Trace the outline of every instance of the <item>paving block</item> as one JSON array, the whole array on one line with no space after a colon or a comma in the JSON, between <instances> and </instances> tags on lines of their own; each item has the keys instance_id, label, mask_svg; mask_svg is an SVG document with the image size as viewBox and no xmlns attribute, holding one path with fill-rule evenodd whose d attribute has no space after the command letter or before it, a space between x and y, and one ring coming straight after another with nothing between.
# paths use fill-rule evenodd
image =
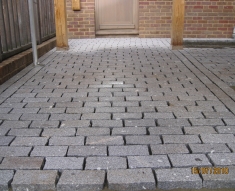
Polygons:
<instances>
[{"instance_id":1,"label":"paving block","mask_svg":"<svg viewBox=\"0 0 235 191\"><path fill-rule=\"evenodd\" d=\"M49 121L50 120L58 120L56 121L61 120L65 121L68 120L80 120L81 116L81 114L51 114Z\"/></svg>"},{"instance_id":2,"label":"paving block","mask_svg":"<svg viewBox=\"0 0 235 191\"><path fill-rule=\"evenodd\" d=\"M235 183L234 179L235 175L235 167L233 166L225 167L226 169L227 167L229 171L228 174L223 174L223 169L223 167L216 167L215 166L216 170L219 168L222 169L221 171L218 171L215 175L214 173L202 174L203 182L203 186L204 188L215 189L220 189L231 188L231 189L235 188ZM222 173L219 173L220 172Z\"/></svg>"},{"instance_id":3,"label":"paving block","mask_svg":"<svg viewBox=\"0 0 235 191\"><path fill-rule=\"evenodd\" d=\"M219 132L217 133L226 134L235 134L235 126L218 126L214 128Z\"/></svg>"},{"instance_id":4,"label":"paving block","mask_svg":"<svg viewBox=\"0 0 235 191\"><path fill-rule=\"evenodd\" d=\"M117 120L124 119L142 119L142 113L114 113L113 115L113 119Z\"/></svg>"},{"instance_id":5,"label":"paving block","mask_svg":"<svg viewBox=\"0 0 235 191\"><path fill-rule=\"evenodd\" d=\"M137 155L135 156L142 155L149 155L148 147L145 145L129 145L127 146L109 146L109 155L112 156L132 156Z\"/></svg>"},{"instance_id":6,"label":"paving block","mask_svg":"<svg viewBox=\"0 0 235 191\"><path fill-rule=\"evenodd\" d=\"M40 135L42 131L42 129L25 129L21 128L23 129L11 129L8 134L8 135L13 136L19 136L28 137L26 136L30 137L33 137L40 136Z\"/></svg>"},{"instance_id":7,"label":"paving block","mask_svg":"<svg viewBox=\"0 0 235 191\"><path fill-rule=\"evenodd\" d=\"M164 144L175 143L201 143L201 141L197 135L162 135L163 140Z\"/></svg>"},{"instance_id":8,"label":"paving block","mask_svg":"<svg viewBox=\"0 0 235 191\"><path fill-rule=\"evenodd\" d=\"M224 125L223 121L220 119L189 119L193 126L219 126Z\"/></svg>"},{"instance_id":9,"label":"paving block","mask_svg":"<svg viewBox=\"0 0 235 191\"><path fill-rule=\"evenodd\" d=\"M56 136L61 137L66 136L64 137L71 136L75 136L76 130L75 128L47 128L49 129L44 129L42 133L42 137L47 137Z\"/></svg>"},{"instance_id":10,"label":"paving block","mask_svg":"<svg viewBox=\"0 0 235 191\"><path fill-rule=\"evenodd\" d=\"M60 123L59 121L34 121L30 124L30 128L58 128Z\"/></svg>"},{"instance_id":11,"label":"paving block","mask_svg":"<svg viewBox=\"0 0 235 191\"><path fill-rule=\"evenodd\" d=\"M183 111L174 111L174 113L177 119L178 118L203 118L204 120L204 116L200 113L202 112L189 112L185 111L187 112Z\"/></svg>"},{"instance_id":12,"label":"paving block","mask_svg":"<svg viewBox=\"0 0 235 191\"><path fill-rule=\"evenodd\" d=\"M10 113L14 114L23 113L21 114L26 113L38 113L39 109L40 108L14 108Z\"/></svg>"},{"instance_id":13,"label":"paving block","mask_svg":"<svg viewBox=\"0 0 235 191\"><path fill-rule=\"evenodd\" d=\"M123 123L122 120L92 120L92 127L123 127Z\"/></svg>"},{"instance_id":14,"label":"paving block","mask_svg":"<svg viewBox=\"0 0 235 191\"><path fill-rule=\"evenodd\" d=\"M168 106L167 103L167 101L141 101L141 106L153 107L164 106Z\"/></svg>"},{"instance_id":15,"label":"paving block","mask_svg":"<svg viewBox=\"0 0 235 191\"><path fill-rule=\"evenodd\" d=\"M11 142L11 146L45 146L47 144L48 140L48 138L44 137L16 137L12 143Z\"/></svg>"},{"instance_id":16,"label":"paving block","mask_svg":"<svg viewBox=\"0 0 235 191\"><path fill-rule=\"evenodd\" d=\"M60 128L68 128L73 127L77 128L86 127L90 127L91 125L90 120L70 120L66 121L62 121L61 126L60 124Z\"/></svg>"},{"instance_id":17,"label":"paving block","mask_svg":"<svg viewBox=\"0 0 235 191\"><path fill-rule=\"evenodd\" d=\"M133 169L138 168L170 168L171 166L168 158L167 155L156 155L152 156L128 156L128 164L129 168Z\"/></svg>"},{"instance_id":18,"label":"paving block","mask_svg":"<svg viewBox=\"0 0 235 191\"><path fill-rule=\"evenodd\" d=\"M187 126L191 126L187 119L158 119L158 126L174 127L180 127Z\"/></svg>"},{"instance_id":19,"label":"paving block","mask_svg":"<svg viewBox=\"0 0 235 191\"><path fill-rule=\"evenodd\" d=\"M29 170L40 170L41 167L43 163L44 159L43 157L5 157L0 165L0 169L14 170L18 169Z\"/></svg>"},{"instance_id":20,"label":"paving block","mask_svg":"<svg viewBox=\"0 0 235 191\"><path fill-rule=\"evenodd\" d=\"M0 170L0 190L2 191L6 191L10 190L9 185L11 181L12 180L14 175L14 171L12 170Z\"/></svg>"},{"instance_id":21,"label":"paving block","mask_svg":"<svg viewBox=\"0 0 235 191\"><path fill-rule=\"evenodd\" d=\"M149 129L148 129L150 133L150 135L161 135L165 134L172 135L183 134L182 128L180 127L149 127Z\"/></svg>"},{"instance_id":22,"label":"paving block","mask_svg":"<svg viewBox=\"0 0 235 191\"><path fill-rule=\"evenodd\" d=\"M1 114L0 112L0 120L4 120L13 121L19 120L19 118L20 118L22 114Z\"/></svg>"},{"instance_id":23,"label":"paving block","mask_svg":"<svg viewBox=\"0 0 235 191\"><path fill-rule=\"evenodd\" d=\"M112 135L146 135L147 133L146 128L144 127L127 127L123 128L113 128L112 133Z\"/></svg>"},{"instance_id":24,"label":"paving block","mask_svg":"<svg viewBox=\"0 0 235 191\"><path fill-rule=\"evenodd\" d=\"M186 167L203 166L211 166L211 164L205 154L170 154L168 155L169 157L173 167Z\"/></svg>"},{"instance_id":25,"label":"paving block","mask_svg":"<svg viewBox=\"0 0 235 191\"><path fill-rule=\"evenodd\" d=\"M231 118L234 118L235 116L230 112L203 112L203 113L207 119L213 119L224 118L222 119L229 118L227 119Z\"/></svg>"},{"instance_id":26,"label":"paving block","mask_svg":"<svg viewBox=\"0 0 235 191\"><path fill-rule=\"evenodd\" d=\"M224 119L225 124L228 126L235 126L235 119Z\"/></svg>"},{"instance_id":27,"label":"paving block","mask_svg":"<svg viewBox=\"0 0 235 191\"><path fill-rule=\"evenodd\" d=\"M108 188L111 190L117 190L121 191L132 190L154 190L156 187L156 185L153 173L151 169L149 168L145 168L140 169L122 169L108 170L107 177L108 184Z\"/></svg>"},{"instance_id":28,"label":"paving block","mask_svg":"<svg viewBox=\"0 0 235 191\"><path fill-rule=\"evenodd\" d=\"M99 170L100 171L88 170L83 171L77 170L64 170L62 173L61 177L57 185L57 191L66 191L70 190L77 191L96 191L103 190L105 178L105 171Z\"/></svg>"},{"instance_id":29,"label":"paving block","mask_svg":"<svg viewBox=\"0 0 235 191\"><path fill-rule=\"evenodd\" d=\"M46 170L79 170L83 169L84 158L70 157L46 157L46 160L45 165L43 169Z\"/></svg>"},{"instance_id":30,"label":"paving block","mask_svg":"<svg viewBox=\"0 0 235 191\"><path fill-rule=\"evenodd\" d=\"M111 119L111 114L109 113L86 113L82 114L82 115L81 119L84 120L88 120L86 119L90 120L94 120L92 119L98 120L102 120L102 119L106 120Z\"/></svg>"},{"instance_id":31,"label":"paving block","mask_svg":"<svg viewBox=\"0 0 235 191\"><path fill-rule=\"evenodd\" d=\"M132 126L137 127L145 127L156 126L156 123L154 119L141 119L139 120L125 120L125 126L128 127L134 127Z\"/></svg>"},{"instance_id":32,"label":"paving block","mask_svg":"<svg viewBox=\"0 0 235 191\"><path fill-rule=\"evenodd\" d=\"M0 136L0 146L8 146L12 141L15 137L11 136Z\"/></svg>"},{"instance_id":33,"label":"paving block","mask_svg":"<svg viewBox=\"0 0 235 191\"><path fill-rule=\"evenodd\" d=\"M175 168L171 169L159 169L155 170L156 175L157 179L157 187L160 189L166 190L177 189L201 189L202 187L202 180L198 174L192 174L191 169L189 168Z\"/></svg>"},{"instance_id":34,"label":"paving block","mask_svg":"<svg viewBox=\"0 0 235 191\"><path fill-rule=\"evenodd\" d=\"M126 169L127 167L127 162L126 158L122 157L88 157L86 160L86 165L85 169L88 170L98 170L119 169Z\"/></svg>"},{"instance_id":35,"label":"paving block","mask_svg":"<svg viewBox=\"0 0 235 191\"><path fill-rule=\"evenodd\" d=\"M114 101L112 106L115 107L138 107L139 106L139 102L137 101L123 101L125 102L121 101L123 102L118 101Z\"/></svg>"},{"instance_id":36,"label":"paving block","mask_svg":"<svg viewBox=\"0 0 235 191\"><path fill-rule=\"evenodd\" d=\"M2 128L0 125L0 136L4 136L7 135L7 134L10 130L11 129L6 127Z\"/></svg>"},{"instance_id":37,"label":"paving block","mask_svg":"<svg viewBox=\"0 0 235 191\"><path fill-rule=\"evenodd\" d=\"M153 155L167 154L184 153L189 153L189 151L186 146L185 144L165 144L161 145L151 145L151 151Z\"/></svg>"},{"instance_id":38,"label":"paving block","mask_svg":"<svg viewBox=\"0 0 235 191\"><path fill-rule=\"evenodd\" d=\"M211 126L194 126L192 127L184 127L184 130L185 134L193 134L197 135L202 134L217 134L217 133L213 127Z\"/></svg>"},{"instance_id":39,"label":"paving block","mask_svg":"<svg viewBox=\"0 0 235 191\"><path fill-rule=\"evenodd\" d=\"M232 151L233 152L235 153L235 143L230 143L226 145L228 145L228 146Z\"/></svg>"},{"instance_id":40,"label":"paving block","mask_svg":"<svg viewBox=\"0 0 235 191\"><path fill-rule=\"evenodd\" d=\"M65 113L65 108L41 108L39 112L37 113L46 114L60 114Z\"/></svg>"},{"instance_id":41,"label":"paving block","mask_svg":"<svg viewBox=\"0 0 235 191\"><path fill-rule=\"evenodd\" d=\"M144 113L144 119L167 119L171 118L174 119L175 118L173 114L171 113L164 113L159 112L155 113Z\"/></svg>"},{"instance_id":42,"label":"paving block","mask_svg":"<svg viewBox=\"0 0 235 191\"><path fill-rule=\"evenodd\" d=\"M68 156L78 157L83 156L107 156L107 147L105 146L69 146L69 149L67 155Z\"/></svg>"},{"instance_id":43,"label":"paving block","mask_svg":"<svg viewBox=\"0 0 235 191\"><path fill-rule=\"evenodd\" d=\"M51 137L49 140L49 145L54 146L61 146L76 145L84 145L84 137L82 136L78 136L80 137Z\"/></svg>"},{"instance_id":44,"label":"paving block","mask_svg":"<svg viewBox=\"0 0 235 191\"><path fill-rule=\"evenodd\" d=\"M101 107L111 107L111 103L109 102L86 102L84 106L85 107L92 107L96 108Z\"/></svg>"},{"instance_id":45,"label":"paving block","mask_svg":"<svg viewBox=\"0 0 235 191\"><path fill-rule=\"evenodd\" d=\"M86 136L101 135L110 135L110 129L108 128L97 128L91 127L93 128L88 127L86 128L78 128L77 131L76 136Z\"/></svg>"},{"instance_id":46,"label":"paving block","mask_svg":"<svg viewBox=\"0 0 235 191\"><path fill-rule=\"evenodd\" d=\"M235 153L210 153L212 154L208 154L208 155L212 162L216 167L216 165L219 166L217 165L224 166L234 166L235 164Z\"/></svg>"},{"instance_id":47,"label":"paving block","mask_svg":"<svg viewBox=\"0 0 235 191\"><path fill-rule=\"evenodd\" d=\"M57 102L55 106L55 108L64 108L68 107L69 108L73 107L78 108L83 106L83 102Z\"/></svg>"},{"instance_id":48,"label":"paving block","mask_svg":"<svg viewBox=\"0 0 235 191\"><path fill-rule=\"evenodd\" d=\"M49 114L37 114L25 113L27 114L23 114L20 119L21 120L23 121L28 120L35 120L44 121L48 120L49 116Z\"/></svg>"},{"instance_id":49,"label":"paving block","mask_svg":"<svg viewBox=\"0 0 235 191\"><path fill-rule=\"evenodd\" d=\"M125 107L97 107L95 112L98 113L124 113L125 111Z\"/></svg>"},{"instance_id":50,"label":"paving block","mask_svg":"<svg viewBox=\"0 0 235 191\"><path fill-rule=\"evenodd\" d=\"M159 136L145 135L141 135L143 136L127 136L125 137L126 141L126 145L136 145L151 144L162 144L162 142Z\"/></svg>"},{"instance_id":51,"label":"paving block","mask_svg":"<svg viewBox=\"0 0 235 191\"><path fill-rule=\"evenodd\" d=\"M210 143L206 144L189 144L190 149L192 152L193 153L225 153L230 152L230 151L226 145L221 143L222 144L213 143Z\"/></svg>"},{"instance_id":52,"label":"paving block","mask_svg":"<svg viewBox=\"0 0 235 191\"><path fill-rule=\"evenodd\" d=\"M54 104L55 103L45 102L32 102L30 103L26 103L28 104L24 107L27 108L52 108Z\"/></svg>"},{"instance_id":53,"label":"paving block","mask_svg":"<svg viewBox=\"0 0 235 191\"><path fill-rule=\"evenodd\" d=\"M123 137L121 136L88 136L86 140L86 145L123 145L124 143Z\"/></svg>"},{"instance_id":54,"label":"paving block","mask_svg":"<svg viewBox=\"0 0 235 191\"><path fill-rule=\"evenodd\" d=\"M17 170L12 183L11 183L13 190L14 191L28 190L33 191L45 190L56 191L56 187L57 171L55 170Z\"/></svg>"},{"instance_id":55,"label":"paving block","mask_svg":"<svg viewBox=\"0 0 235 191\"><path fill-rule=\"evenodd\" d=\"M30 155L31 156L45 156L43 157L52 156L65 156L67 152L68 146L35 146L33 150Z\"/></svg>"},{"instance_id":56,"label":"paving block","mask_svg":"<svg viewBox=\"0 0 235 191\"><path fill-rule=\"evenodd\" d=\"M203 143L235 143L235 138L233 134L201 134L200 136Z\"/></svg>"},{"instance_id":57,"label":"paving block","mask_svg":"<svg viewBox=\"0 0 235 191\"><path fill-rule=\"evenodd\" d=\"M68 108L66 109L66 113L72 114L76 114L77 112L77 114L88 113L94 113L95 109L94 111L94 108L83 107L77 108L71 107L73 108Z\"/></svg>"},{"instance_id":58,"label":"paving block","mask_svg":"<svg viewBox=\"0 0 235 191\"><path fill-rule=\"evenodd\" d=\"M28 156L29 152L31 151L31 147L19 147L9 146L11 147L7 146L0 146L0 157L5 157L22 156L20 157L24 156Z\"/></svg>"}]
</instances>

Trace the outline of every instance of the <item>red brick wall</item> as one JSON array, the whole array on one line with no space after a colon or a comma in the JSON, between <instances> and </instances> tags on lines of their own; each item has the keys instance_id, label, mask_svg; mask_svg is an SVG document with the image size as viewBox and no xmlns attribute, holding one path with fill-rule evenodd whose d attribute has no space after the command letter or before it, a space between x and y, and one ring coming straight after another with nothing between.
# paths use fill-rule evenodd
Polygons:
<instances>
[{"instance_id":1,"label":"red brick wall","mask_svg":"<svg viewBox=\"0 0 235 191\"><path fill-rule=\"evenodd\" d=\"M233 29L235 25L235 0L184 0L186 1L184 38L231 38ZM144 38L160 38L170 37L172 9L172 0L139 0L139 37ZM81 0L81 11L72 11L71 4L71 0L67 0L68 28L69 38L95 38L95 27L94 0Z\"/></svg>"},{"instance_id":2,"label":"red brick wall","mask_svg":"<svg viewBox=\"0 0 235 191\"><path fill-rule=\"evenodd\" d=\"M67 6L67 13L68 35L70 39L75 38L95 38L95 15L94 11L95 5L94 0L81 0L81 10L79 11L73 11L72 8L72 0L66 0Z\"/></svg>"}]
</instances>

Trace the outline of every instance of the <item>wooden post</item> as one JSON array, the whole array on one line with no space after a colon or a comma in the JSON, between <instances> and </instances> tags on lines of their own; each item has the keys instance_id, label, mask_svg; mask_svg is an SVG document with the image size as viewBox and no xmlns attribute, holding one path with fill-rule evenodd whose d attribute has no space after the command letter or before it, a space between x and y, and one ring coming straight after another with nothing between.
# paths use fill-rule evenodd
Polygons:
<instances>
[{"instance_id":1,"label":"wooden post","mask_svg":"<svg viewBox=\"0 0 235 191\"><path fill-rule=\"evenodd\" d=\"M171 45L176 46L182 46L183 44L183 38L184 24L185 6L185 0L173 0L172 19L171 39Z\"/></svg>"},{"instance_id":2,"label":"wooden post","mask_svg":"<svg viewBox=\"0 0 235 191\"><path fill-rule=\"evenodd\" d=\"M61 49L68 50L69 46L68 47L68 42L67 25L67 21L66 4L66 0L54 0L55 9L55 13L56 31L56 45L57 49Z\"/></svg>"}]
</instances>

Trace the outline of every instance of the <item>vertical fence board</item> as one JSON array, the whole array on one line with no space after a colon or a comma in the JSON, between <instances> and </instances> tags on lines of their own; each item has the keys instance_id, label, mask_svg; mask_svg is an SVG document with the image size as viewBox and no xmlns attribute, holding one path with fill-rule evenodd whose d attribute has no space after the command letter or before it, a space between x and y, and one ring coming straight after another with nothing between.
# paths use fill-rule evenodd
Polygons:
<instances>
[{"instance_id":1,"label":"vertical fence board","mask_svg":"<svg viewBox=\"0 0 235 191\"><path fill-rule=\"evenodd\" d=\"M31 47L31 41L30 26L29 17L28 0L0 0L0 58L0 62L5 59L14 55L27 49ZM38 45L45 41L55 36L55 31L54 0L37 0L34 5L35 13L35 21L37 32L37 37Z\"/></svg>"}]
</instances>

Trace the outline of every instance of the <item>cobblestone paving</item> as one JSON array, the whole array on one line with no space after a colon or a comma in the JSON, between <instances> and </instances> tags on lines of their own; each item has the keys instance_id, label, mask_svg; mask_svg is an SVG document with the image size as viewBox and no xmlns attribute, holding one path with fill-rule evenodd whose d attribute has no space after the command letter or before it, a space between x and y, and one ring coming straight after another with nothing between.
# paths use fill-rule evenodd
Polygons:
<instances>
[{"instance_id":1,"label":"cobblestone paving","mask_svg":"<svg viewBox=\"0 0 235 191\"><path fill-rule=\"evenodd\" d=\"M235 188L235 93L228 85L235 85L235 49L231 48L221 49L195 49L174 50L170 49L169 39L107 38L106 39L70 40L70 51L62 52L53 50L39 59L42 65L35 67L29 66L7 82L0 86L0 190L8 190L8 186L14 190L56 190L60 191L77 190L101 190L105 187L114 190L145 190L186 188L190 189L211 188ZM191 167L208 167L200 169L201 176L193 171ZM227 168L229 168L229 174L224 174Z\"/></svg>"}]
</instances>

